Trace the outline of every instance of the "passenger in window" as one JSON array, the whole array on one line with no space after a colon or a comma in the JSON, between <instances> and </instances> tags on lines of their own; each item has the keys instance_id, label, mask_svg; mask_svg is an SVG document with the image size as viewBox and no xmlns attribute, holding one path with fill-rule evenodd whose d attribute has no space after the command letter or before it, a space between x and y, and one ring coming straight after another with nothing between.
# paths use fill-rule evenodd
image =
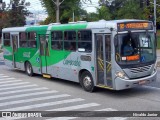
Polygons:
<instances>
[{"instance_id":1,"label":"passenger in window","mask_svg":"<svg viewBox=\"0 0 160 120\"><path fill-rule=\"evenodd\" d=\"M23 42L21 46L22 47L27 47L27 42Z\"/></svg>"},{"instance_id":2,"label":"passenger in window","mask_svg":"<svg viewBox=\"0 0 160 120\"><path fill-rule=\"evenodd\" d=\"M52 44L52 49L58 49L58 44L56 42L53 46Z\"/></svg>"},{"instance_id":3,"label":"passenger in window","mask_svg":"<svg viewBox=\"0 0 160 120\"><path fill-rule=\"evenodd\" d=\"M134 50L131 44L131 41L127 41L127 43L124 47L123 50L123 54L124 56L128 56L133 54Z\"/></svg>"},{"instance_id":4,"label":"passenger in window","mask_svg":"<svg viewBox=\"0 0 160 120\"><path fill-rule=\"evenodd\" d=\"M76 44L75 43L71 43L70 46L69 50L76 50Z\"/></svg>"},{"instance_id":5,"label":"passenger in window","mask_svg":"<svg viewBox=\"0 0 160 120\"><path fill-rule=\"evenodd\" d=\"M31 42L30 45L30 47L35 48L36 47L35 42Z\"/></svg>"}]
</instances>

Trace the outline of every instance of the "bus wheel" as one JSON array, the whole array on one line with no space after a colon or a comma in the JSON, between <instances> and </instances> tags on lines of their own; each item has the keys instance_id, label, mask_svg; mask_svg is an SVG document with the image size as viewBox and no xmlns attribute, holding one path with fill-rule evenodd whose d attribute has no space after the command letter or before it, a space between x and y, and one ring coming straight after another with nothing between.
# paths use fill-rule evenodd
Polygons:
<instances>
[{"instance_id":1,"label":"bus wheel","mask_svg":"<svg viewBox=\"0 0 160 120\"><path fill-rule=\"evenodd\" d=\"M30 76L33 76L33 72L32 65L28 62L27 61L25 69L27 74Z\"/></svg>"},{"instance_id":2,"label":"bus wheel","mask_svg":"<svg viewBox=\"0 0 160 120\"><path fill-rule=\"evenodd\" d=\"M94 85L92 76L88 71L84 71L86 72L83 72L81 76L80 83L82 87L85 91L92 92L94 91Z\"/></svg>"}]
</instances>

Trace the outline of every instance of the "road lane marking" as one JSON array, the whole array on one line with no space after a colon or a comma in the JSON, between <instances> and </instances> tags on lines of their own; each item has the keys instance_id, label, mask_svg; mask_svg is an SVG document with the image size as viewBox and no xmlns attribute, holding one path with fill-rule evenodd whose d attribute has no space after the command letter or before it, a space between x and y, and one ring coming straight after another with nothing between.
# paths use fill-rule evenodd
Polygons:
<instances>
[{"instance_id":1,"label":"road lane marking","mask_svg":"<svg viewBox=\"0 0 160 120\"><path fill-rule=\"evenodd\" d=\"M3 106L13 105L16 104L25 103L37 101L47 100L51 99L56 98L68 97L72 95L64 94L62 94L60 95L48 96L36 98L27 99L23 100L18 100L10 102L8 102L0 103L1 108Z\"/></svg>"},{"instance_id":2,"label":"road lane marking","mask_svg":"<svg viewBox=\"0 0 160 120\"><path fill-rule=\"evenodd\" d=\"M29 87L34 87L39 85L36 84L32 84L34 85L25 85L12 87L2 88L0 88L0 91L9 90L16 89Z\"/></svg>"},{"instance_id":3,"label":"road lane marking","mask_svg":"<svg viewBox=\"0 0 160 120\"><path fill-rule=\"evenodd\" d=\"M4 79L0 79L0 81L12 80L16 78L4 78L6 79L2 78Z\"/></svg>"},{"instance_id":4,"label":"road lane marking","mask_svg":"<svg viewBox=\"0 0 160 120\"><path fill-rule=\"evenodd\" d=\"M91 107L95 106L99 106L101 104L93 103L87 103L89 104L85 104L72 106L60 108L48 110L46 111L63 111L76 110L78 109Z\"/></svg>"},{"instance_id":5,"label":"road lane marking","mask_svg":"<svg viewBox=\"0 0 160 120\"><path fill-rule=\"evenodd\" d=\"M110 117L106 118L101 120L126 120L128 118L122 117ZM118 111L118 110L111 108L108 108L99 110L97 111Z\"/></svg>"},{"instance_id":6,"label":"road lane marking","mask_svg":"<svg viewBox=\"0 0 160 120\"><path fill-rule=\"evenodd\" d=\"M6 78L11 76L0 76L0 78Z\"/></svg>"},{"instance_id":7,"label":"road lane marking","mask_svg":"<svg viewBox=\"0 0 160 120\"><path fill-rule=\"evenodd\" d=\"M1 92L0 95L1 96L2 95L6 95L16 93L26 92L40 90L44 90L49 89L44 87L42 88L37 88L27 89L23 89L12 91Z\"/></svg>"},{"instance_id":8,"label":"road lane marking","mask_svg":"<svg viewBox=\"0 0 160 120\"><path fill-rule=\"evenodd\" d=\"M0 84L9 83L23 81L21 80L13 80L11 81L6 81L0 82Z\"/></svg>"},{"instance_id":9,"label":"road lane marking","mask_svg":"<svg viewBox=\"0 0 160 120\"><path fill-rule=\"evenodd\" d=\"M0 101L3 100L15 98L27 97L28 96L39 95L46 94L57 93L59 91L51 90L53 91L49 91L37 92L24 94L14 95L12 96L0 97Z\"/></svg>"},{"instance_id":10,"label":"road lane marking","mask_svg":"<svg viewBox=\"0 0 160 120\"><path fill-rule=\"evenodd\" d=\"M58 101L45 103L41 104L43 103L39 104L37 104L25 106L12 108L1 110L0 111L13 111L26 110L30 109L43 107L57 105L63 104L76 102L81 101L85 100L84 99L78 98L74 99L70 99Z\"/></svg>"},{"instance_id":11,"label":"road lane marking","mask_svg":"<svg viewBox=\"0 0 160 120\"><path fill-rule=\"evenodd\" d=\"M7 84L0 85L0 87L2 87L13 86L25 84L29 84L31 82L23 82L19 83Z\"/></svg>"}]
</instances>

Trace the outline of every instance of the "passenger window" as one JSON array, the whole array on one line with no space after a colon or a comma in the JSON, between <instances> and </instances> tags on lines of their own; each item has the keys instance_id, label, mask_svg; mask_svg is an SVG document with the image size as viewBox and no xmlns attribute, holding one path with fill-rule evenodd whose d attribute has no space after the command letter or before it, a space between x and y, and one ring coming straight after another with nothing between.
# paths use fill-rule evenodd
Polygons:
<instances>
[{"instance_id":1,"label":"passenger window","mask_svg":"<svg viewBox=\"0 0 160 120\"><path fill-rule=\"evenodd\" d=\"M28 46L31 48L36 48L37 47L36 34L35 32L28 32L28 43L29 41Z\"/></svg>"},{"instance_id":2,"label":"passenger window","mask_svg":"<svg viewBox=\"0 0 160 120\"><path fill-rule=\"evenodd\" d=\"M27 34L26 32L21 32L19 33L20 47L28 47Z\"/></svg>"},{"instance_id":3,"label":"passenger window","mask_svg":"<svg viewBox=\"0 0 160 120\"><path fill-rule=\"evenodd\" d=\"M63 45L62 36L62 34L63 36L62 31L54 31L51 33L52 39L51 37L52 41L51 39L51 45L52 49L57 50L62 50L63 49Z\"/></svg>"},{"instance_id":4,"label":"passenger window","mask_svg":"<svg viewBox=\"0 0 160 120\"><path fill-rule=\"evenodd\" d=\"M76 51L77 50L76 43L76 31L65 31L64 34L64 49L70 51Z\"/></svg>"},{"instance_id":5,"label":"passenger window","mask_svg":"<svg viewBox=\"0 0 160 120\"><path fill-rule=\"evenodd\" d=\"M4 46L11 46L10 37L10 33L3 33L3 36L4 40L3 38L4 42Z\"/></svg>"},{"instance_id":6,"label":"passenger window","mask_svg":"<svg viewBox=\"0 0 160 120\"><path fill-rule=\"evenodd\" d=\"M80 30L82 31L78 31L78 48L84 48L85 50L85 52L91 52L92 50L92 34L91 30Z\"/></svg>"}]
</instances>

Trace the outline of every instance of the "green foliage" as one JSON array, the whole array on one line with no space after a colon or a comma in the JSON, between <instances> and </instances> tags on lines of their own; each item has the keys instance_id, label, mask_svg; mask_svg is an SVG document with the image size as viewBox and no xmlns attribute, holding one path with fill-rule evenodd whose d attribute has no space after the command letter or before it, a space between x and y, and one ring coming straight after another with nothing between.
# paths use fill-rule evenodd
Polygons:
<instances>
[{"instance_id":1,"label":"green foliage","mask_svg":"<svg viewBox=\"0 0 160 120\"><path fill-rule=\"evenodd\" d=\"M117 13L117 17L120 19L125 19L123 18L128 19L133 19L142 18L141 15L142 13L139 6L138 2L134 0L131 0L123 3L125 4L119 9Z\"/></svg>"},{"instance_id":2,"label":"green foliage","mask_svg":"<svg viewBox=\"0 0 160 120\"><path fill-rule=\"evenodd\" d=\"M95 13L88 13L84 10L81 8L82 4L80 1L81 0L64 0L60 7L60 22L63 23L67 23L72 20L73 10L75 14L75 21L81 20L92 21L96 21L102 19L108 20L127 19L143 19L148 20L148 16L151 15L153 15L154 11L154 7L152 3L154 3L154 0L150 0L150 2L153 2L148 6L147 7L145 0L144 0L143 7L142 9L140 6L140 0L99 0L100 8L97 8L97 12ZM55 22L56 20L56 7L52 0L41 0L42 5L46 8L46 12L47 11L49 16L43 23L43 24L47 24L51 22ZM160 24L160 7L157 6L157 24ZM157 4L160 4L160 0L157 0ZM55 2L57 1L55 0L54 0ZM59 0L61 1L63 0Z\"/></svg>"},{"instance_id":3,"label":"green foliage","mask_svg":"<svg viewBox=\"0 0 160 120\"><path fill-rule=\"evenodd\" d=\"M109 10L110 9L104 6L103 6L99 9L97 9L98 17L98 19L110 20L111 19L111 15Z\"/></svg>"},{"instance_id":4,"label":"green foliage","mask_svg":"<svg viewBox=\"0 0 160 120\"><path fill-rule=\"evenodd\" d=\"M73 13L74 11L75 17L76 20L80 20L82 18L79 16L83 15L84 11L84 10L81 9L81 4L80 0L64 0L64 1L60 6L60 22L63 23L68 23L69 21L73 21L72 19ZM44 22L44 23L48 24L52 22L56 22L56 7L53 1L51 0L41 0L42 5L45 7L47 12L49 16ZM54 0L55 2L57 1L55 0ZM61 3L62 0L60 0Z\"/></svg>"},{"instance_id":5,"label":"green foliage","mask_svg":"<svg viewBox=\"0 0 160 120\"><path fill-rule=\"evenodd\" d=\"M12 9L6 9L6 8L2 11L0 11L1 12L0 17L0 24L1 22L0 26L0 29L7 27L12 27L21 26L25 25L25 19L26 21L25 15L26 17L29 13L25 8L25 0L24 1L16 0L11 1L14 3L11 3L15 5L14 6Z\"/></svg>"},{"instance_id":6,"label":"green foliage","mask_svg":"<svg viewBox=\"0 0 160 120\"><path fill-rule=\"evenodd\" d=\"M154 0L150 0L150 4L148 7L146 4L145 0L144 0L143 7L144 8L140 8L140 0L111 0L113 1L109 0L105 0L105 3L104 0L99 0L99 4L101 5L105 5L108 9L109 7L109 13L111 13L111 19L148 19L149 14L150 15L153 15L154 11L154 4L153 6ZM157 7L157 23L160 24L160 7ZM157 4L160 4L160 0L157 0Z\"/></svg>"}]
</instances>

